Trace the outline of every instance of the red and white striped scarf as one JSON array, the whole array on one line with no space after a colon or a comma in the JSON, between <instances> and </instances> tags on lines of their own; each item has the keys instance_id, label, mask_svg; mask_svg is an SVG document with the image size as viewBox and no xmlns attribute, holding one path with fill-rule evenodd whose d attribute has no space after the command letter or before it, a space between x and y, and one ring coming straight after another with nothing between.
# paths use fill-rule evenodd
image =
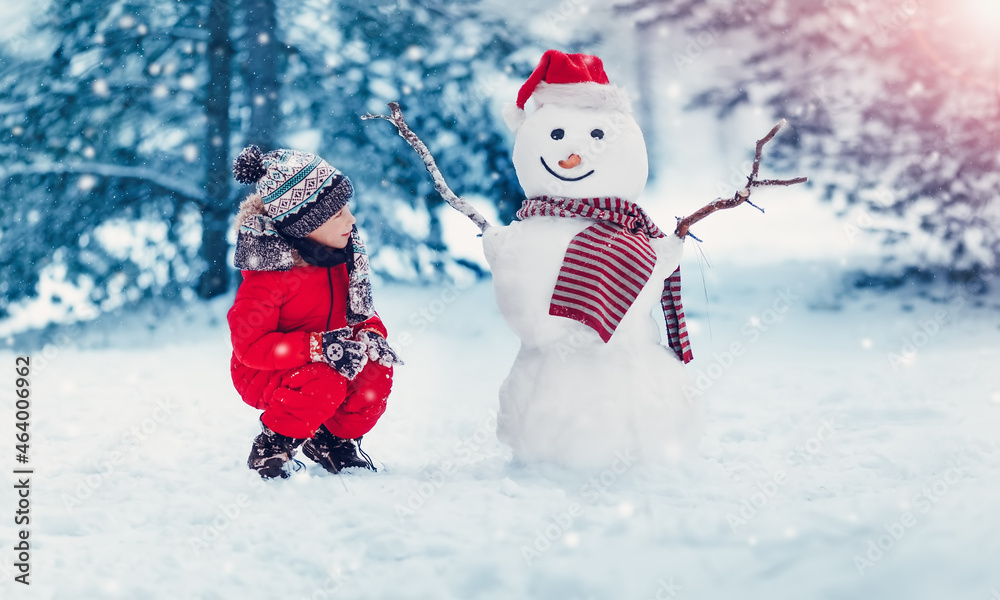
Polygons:
<instances>
[{"instance_id":1,"label":"red and white striped scarf","mask_svg":"<svg viewBox=\"0 0 1000 600\"><path fill-rule=\"evenodd\" d=\"M607 342L651 275L657 259L649 239L665 236L638 205L620 198L592 198L576 199L542 196L526 200L516 215L520 220L533 216L583 217L599 221L577 234L570 242L552 295L549 314L574 319L591 327ZM685 364L693 359L680 296L680 273L679 266L665 282L661 300L667 328L669 347Z\"/></svg>"}]
</instances>

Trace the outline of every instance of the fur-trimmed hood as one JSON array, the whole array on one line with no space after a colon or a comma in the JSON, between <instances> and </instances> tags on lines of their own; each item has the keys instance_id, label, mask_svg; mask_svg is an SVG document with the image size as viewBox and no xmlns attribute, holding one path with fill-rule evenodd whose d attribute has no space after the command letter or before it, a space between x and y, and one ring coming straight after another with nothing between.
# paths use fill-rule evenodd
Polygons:
<instances>
[{"instance_id":1,"label":"fur-trimmed hood","mask_svg":"<svg viewBox=\"0 0 1000 600\"><path fill-rule=\"evenodd\" d=\"M252 223L260 217L267 218L267 214L260 194L255 192L242 201L232 227L239 237L241 230L245 223ZM292 267L306 266L308 264L293 246L290 250L292 257ZM264 270L276 270L274 269L261 269Z\"/></svg>"},{"instance_id":2,"label":"fur-trimmed hood","mask_svg":"<svg viewBox=\"0 0 1000 600\"><path fill-rule=\"evenodd\" d=\"M238 233L240 226L247 217L254 215L265 215L266 213L261 196L257 193L253 193L242 201L234 222L234 230Z\"/></svg>"}]
</instances>

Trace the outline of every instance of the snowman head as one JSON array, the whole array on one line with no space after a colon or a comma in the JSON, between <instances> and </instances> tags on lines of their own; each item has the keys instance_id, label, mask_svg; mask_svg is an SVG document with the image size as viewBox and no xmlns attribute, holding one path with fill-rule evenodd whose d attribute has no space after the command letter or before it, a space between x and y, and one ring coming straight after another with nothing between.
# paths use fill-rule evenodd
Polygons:
<instances>
[{"instance_id":1,"label":"snowman head","mask_svg":"<svg viewBox=\"0 0 1000 600\"><path fill-rule=\"evenodd\" d=\"M580 54L567 55L550 49L543 56L539 66L521 89L517 105L505 109L504 119L516 134L513 155L513 161L519 181L527 197L556 196L575 198L617 197L635 202L644 188L648 173L648 160L643 136L631 113L629 100L624 91L609 84L599 58ZM523 110L528 98L534 99L537 109L528 116Z\"/></svg>"}]
</instances>

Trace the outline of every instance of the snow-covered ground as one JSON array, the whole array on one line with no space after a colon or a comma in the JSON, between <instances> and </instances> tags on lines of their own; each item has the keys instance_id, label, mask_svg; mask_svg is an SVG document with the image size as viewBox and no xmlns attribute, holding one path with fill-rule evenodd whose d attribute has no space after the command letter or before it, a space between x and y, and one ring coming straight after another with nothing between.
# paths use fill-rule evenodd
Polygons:
<instances>
[{"instance_id":1,"label":"snow-covered ground","mask_svg":"<svg viewBox=\"0 0 1000 600\"><path fill-rule=\"evenodd\" d=\"M652 469L625 457L599 470L579 472L541 465L514 464L494 433L497 392L518 344L497 313L489 282L467 287L383 287L375 297L407 364L399 368L389 410L363 443L381 470L332 476L312 464L289 480L261 483L244 465L257 428L256 412L242 403L229 382L226 298L186 314L164 315L153 329L137 318L85 329L32 355L31 587L14 583L14 480L0 491L0 587L3 598L347 598L646 599L655 598L943 598L995 600L1000 596L1000 457L997 442L1000 419L1000 313L958 293L939 302L864 293L846 297L829 265L817 262L756 267L718 266L706 273L707 306L696 263L687 266L685 288L696 360L688 366L707 405L708 426L699 456L669 469ZM5 350L1 434L7 441L7 478L14 467L14 354Z\"/></svg>"}]
</instances>

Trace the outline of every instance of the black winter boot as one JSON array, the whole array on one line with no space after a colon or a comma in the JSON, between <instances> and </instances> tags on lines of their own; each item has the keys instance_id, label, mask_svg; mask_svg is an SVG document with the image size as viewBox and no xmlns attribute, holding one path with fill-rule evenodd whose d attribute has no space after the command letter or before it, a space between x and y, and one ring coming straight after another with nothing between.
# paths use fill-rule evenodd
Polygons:
<instances>
[{"instance_id":1,"label":"black winter boot","mask_svg":"<svg viewBox=\"0 0 1000 600\"><path fill-rule=\"evenodd\" d=\"M261 422L262 432L255 438L247 464L250 469L256 471L264 479L269 479L277 477L288 478L290 473L285 469L285 465L291 461L296 449L306 440L293 438L272 431Z\"/></svg>"},{"instance_id":2,"label":"black winter boot","mask_svg":"<svg viewBox=\"0 0 1000 600\"><path fill-rule=\"evenodd\" d=\"M324 424L319 429L314 437L303 444L302 448L304 455L316 462L331 473L335 474L345 468L360 467L377 471L369 457L360 448L360 443L356 447L354 440L340 438L331 434ZM364 458L358 457L359 449Z\"/></svg>"}]
</instances>

